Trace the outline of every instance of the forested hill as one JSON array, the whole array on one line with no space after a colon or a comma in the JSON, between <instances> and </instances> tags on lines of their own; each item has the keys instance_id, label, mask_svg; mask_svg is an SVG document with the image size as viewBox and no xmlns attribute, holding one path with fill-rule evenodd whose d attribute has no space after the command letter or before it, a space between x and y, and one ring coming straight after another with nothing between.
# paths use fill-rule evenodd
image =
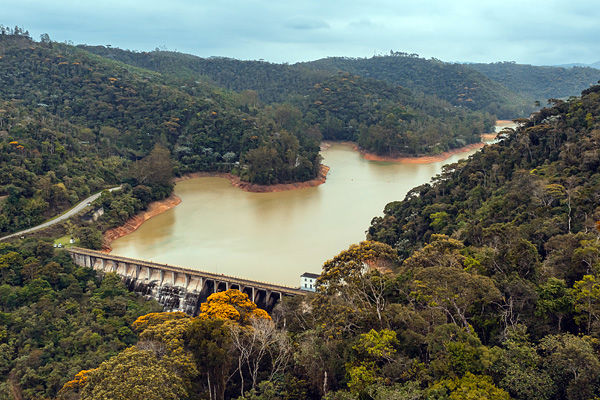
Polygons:
<instances>
[{"instance_id":1,"label":"forested hill","mask_svg":"<svg viewBox=\"0 0 600 400\"><path fill-rule=\"evenodd\" d=\"M552 252L567 243L577 243L588 235L596 236L595 224L600 218L600 207L597 200L600 195L600 85L584 91L582 97L564 101L556 100L554 107L542 109L515 131L506 130L500 143L486 147L469 159L446 167L444 172L435 178L432 184L426 184L411 190L404 201L387 204L383 218L375 218L369 232L370 237L393 245L402 254L408 254L428 241L431 234L446 234L455 236L471 246L495 246L502 242L517 246L535 246L533 257L547 263L552 263ZM537 276L540 271L529 271Z\"/></svg>"},{"instance_id":2,"label":"forested hill","mask_svg":"<svg viewBox=\"0 0 600 400\"><path fill-rule=\"evenodd\" d=\"M173 161L175 174L201 170L237 171L243 179L258 183L272 183L301 181L313 178L320 168L319 147L321 135L308 132L303 123L284 131L274 117L275 110L258 108L243 101L240 96L206 84L189 83L176 86L168 84L160 74L102 58L72 46L50 42L34 42L28 36L18 33L0 35L0 139L2 176L0 180L0 235L34 225L68 208L91 193L126 181L139 189L121 207L121 214L111 218L112 223L122 222L145 206L149 201L164 197L171 191L170 185L153 184L153 178L134 173L130 166L148 155L157 144L168 150L155 153ZM268 155L269 165L264 165L262 154Z\"/></svg>"},{"instance_id":3,"label":"forested hill","mask_svg":"<svg viewBox=\"0 0 600 400\"><path fill-rule=\"evenodd\" d=\"M548 98L566 98L570 96L577 96L583 90L600 81L600 69L585 67L577 67L567 68L551 66L538 66L519 64L512 62L500 62L488 64L467 64L467 66L480 72L489 78L498 82L514 92L519 94L525 98L540 101L543 105Z\"/></svg>"},{"instance_id":4,"label":"forested hill","mask_svg":"<svg viewBox=\"0 0 600 400\"><path fill-rule=\"evenodd\" d=\"M464 66L409 56L374 57L369 59L331 58L291 65L270 63L261 61L244 61L216 57L207 59L185 54L164 51L142 52L134 52L100 46L79 46L94 53L130 64L181 77L194 77L203 76L219 85L235 91L253 90L257 92L260 99L265 102L281 102L294 95L304 95L307 89L329 76L342 72L383 81L395 86L403 86L414 92L438 97L454 105L473 110L485 111L503 118L513 118L526 115L533 110L533 102L529 102L479 73Z\"/></svg>"},{"instance_id":5,"label":"forested hill","mask_svg":"<svg viewBox=\"0 0 600 400\"><path fill-rule=\"evenodd\" d=\"M491 131L496 119L488 113L474 112L455 107L443 100L432 96L414 94L410 90L381 81L344 73L339 73L316 84L307 90L304 96L292 98L290 101L302 111L308 125L318 125L324 138L332 140L347 140L356 141L361 148L380 154L394 155L401 154L417 155L438 153L480 141L481 132Z\"/></svg>"},{"instance_id":6,"label":"forested hill","mask_svg":"<svg viewBox=\"0 0 600 400\"><path fill-rule=\"evenodd\" d=\"M79 47L98 55L179 78L196 79L203 78L221 87L240 92L247 90L255 91L261 101L265 103L282 102L288 99L292 95L302 93L323 79L331 75L331 71L314 71L310 69L261 61L244 61L222 57L201 58L192 55L169 51L137 52L102 46L79 45Z\"/></svg>"},{"instance_id":7,"label":"forested hill","mask_svg":"<svg viewBox=\"0 0 600 400\"><path fill-rule=\"evenodd\" d=\"M55 115L91 129L96 142L109 142L115 155L138 158L148 153L155 143L161 143L169 148L178 163L180 172L217 169L230 171L237 161L248 164L248 181L254 179L252 162L246 158L246 153L264 145L274 151L272 161L274 168L267 180L258 183L276 183L309 179L314 177L319 168L318 153L318 138L307 137L303 130L288 132L294 136L290 143L291 149L280 143L277 123L258 109L245 106L246 113L240 109L241 99L236 95L205 84L190 82L179 86L167 85L164 78L159 74L96 56L75 47L51 42L38 44L24 37L4 35L2 41L0 71L3 80L0 95L8 100L13 99L30 108L42 108ZM302 162L290 166L278 156L292 157L291 150Z\"/></svg>"},{"instance_id":8,"label":"forested hill","mask_svg":"<svg viewBox=\"0 0 600 400\"><path fill-rule=\"evenodd\" d=\"M302 121L305 125L317 128L326 140L352 140L368 151L388 155L417 155L438 153L479 141L479 134L492 128L494 118L491 114L480 111L475 112L463 107L458 107L436 96L416 92L385 81L332 70L317 70L308 66L276 64L257 61L242 61L224 58L205 59L185 54L161 51L147 52L134 52L100 46L78 46L99 55L160 72L166 77L177 80L206 78L224 87L241 92L241 96L249 101L258 99L267 103L277 101L288 103L288 127Z\"/></svg>"},{"instance_id":9,"label":"forested hill","mask_svg":"<svg viewBox=\"0 0 600 400\"><path fill-rule=\"evenodd\" d=\"M388 56L375 56L371 58L356 58L334 57L298 64L299 65L317 70L336 71L340 70L406 87L414 91L437 96L454 105L464 107L469 109L486 111L501 118L513 118L526 115L533 110L533 103L509 90L501 84L466 66L447 63L434 59L426 59L403 53L393 53Z\"/></svg>"}]
</instances>

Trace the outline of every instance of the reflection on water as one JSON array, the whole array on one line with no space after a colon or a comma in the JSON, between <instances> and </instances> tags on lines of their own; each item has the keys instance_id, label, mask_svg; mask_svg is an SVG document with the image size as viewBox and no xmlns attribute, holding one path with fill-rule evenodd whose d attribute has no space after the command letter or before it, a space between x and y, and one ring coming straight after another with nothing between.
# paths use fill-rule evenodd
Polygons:
<instances>
[{"instance_id":1,"label":"reflection on water","mask_svg":"<svg viewBox=\"0 0 600 400\"><path fill-rule=\"evenodd\" d=\"M322 264L350 245L365 239L365 232L374 216L382 214L383 207L390 201L403 199L407 191L426 182L441 171L442 166L467 156L475 151L453 156L443 162L424 164L405 164L364 160L349 144L335 144L322 152L324 163L330 167L326 183L317 187L274 193L249 193L234 187L224 178L198 178L180 182L176 185L175 192L183 201L180 205L146 222L135 232L112 243L114 254L157 261L214 272L295 286L299 286L299 276L304 272L320 272Z\"/></svg>"}]
</instances>

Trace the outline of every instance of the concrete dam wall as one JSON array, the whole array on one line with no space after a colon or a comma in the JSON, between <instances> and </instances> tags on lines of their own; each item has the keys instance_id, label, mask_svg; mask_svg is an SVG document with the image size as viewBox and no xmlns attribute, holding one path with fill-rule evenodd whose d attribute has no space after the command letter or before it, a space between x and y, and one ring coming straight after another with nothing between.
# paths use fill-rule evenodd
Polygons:
<instances>
[{"instance_id":1,"label":"concrete dam wall","mask_svg":"<svg viewBox=\"0 0 600 400\"><path fill-rule=\"evenodd\" d=\"M100 273L115 273L122 277L129 290L150 298L154 298L164 307L165 311L182 311L190 315L197 315L201 305L212 293L233 289L237 289L244 293L261 308L270 312L277 303L285 296L306 295L305 291L290 287L200 271L141 260L128 258L81 248L70 248L68 250L74 262L80 266L92 268Z\"/></svg>"}]
</instances>

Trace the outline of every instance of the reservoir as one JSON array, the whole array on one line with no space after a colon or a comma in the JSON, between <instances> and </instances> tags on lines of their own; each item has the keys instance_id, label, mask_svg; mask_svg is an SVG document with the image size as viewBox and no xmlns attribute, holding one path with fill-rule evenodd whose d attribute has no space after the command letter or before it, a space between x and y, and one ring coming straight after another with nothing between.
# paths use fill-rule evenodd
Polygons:
<instances>
[{"instance_id":1,"label":"reservoir","mask_svg":"<svg viewBox=\"0 0 600 400\"><path fill-rule=\"evenodd\" d=\"M442 170L442 166L468 156L478 150L454 155L443 161L424 164L368 161L349 144L335 143L322 151L323 163L331 168L326 182L319 186L274 193L250 193L235 187L225 178L206 177L189 179L176 184L175 193L183 201L179 205L147 221L136 231L111 243L114 254L166 263L216 273L299 287L299 276L305 272L320 273L323 263L351 245L362 241L373 217L382 215L384 206L390 201L401 200L410 189L427 182Z\"/></svg>"}]
</instances>

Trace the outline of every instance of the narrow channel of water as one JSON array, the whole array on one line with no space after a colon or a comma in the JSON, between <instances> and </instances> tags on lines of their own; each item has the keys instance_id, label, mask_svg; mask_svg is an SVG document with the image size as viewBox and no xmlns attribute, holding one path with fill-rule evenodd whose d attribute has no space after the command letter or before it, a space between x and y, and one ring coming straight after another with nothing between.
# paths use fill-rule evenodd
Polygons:
<instances>
[{"instance_id":1,"label":"narrow channel of water","mask_svg":"<svg viewBox=\"0 0 600 400\"><path fill-rule=\"evenodd\" d=\"M136 232L112 242L113 254L162 262L207 271L299 287L299 276L304 272L320 272L323 263L351 245L365 239L365 232L374 216L380 215L387 202L403 199L408 190L429 181L432 177L441 172L442 166L466 157L476 151L455 155L444 161L427 164L409 164L367 161L348 144L334 144L322 152L323 163L330 167L326 183L316 187L273 193L249 193L234 187L224 178L196 178L177 183L175 193L183 200L180 205L145 222Z\"/></svg>"}]
</instances>

